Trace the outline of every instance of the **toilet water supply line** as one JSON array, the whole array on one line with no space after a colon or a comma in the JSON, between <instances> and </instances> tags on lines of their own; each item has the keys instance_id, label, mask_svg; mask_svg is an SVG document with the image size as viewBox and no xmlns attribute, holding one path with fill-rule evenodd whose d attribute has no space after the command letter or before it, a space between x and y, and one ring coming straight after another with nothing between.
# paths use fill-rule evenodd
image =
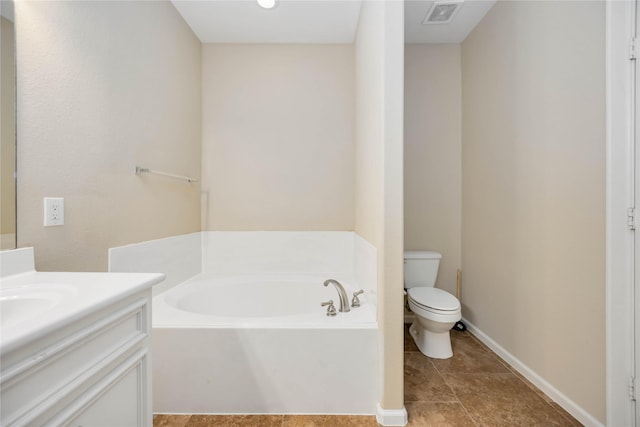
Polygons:
<instances>
[{"instance_id":1,"label":"toilet water supply line","mask_svg":"<svg viewBox=\"0 0 640 427\"><path fill-rule=\"evenodd\" d=\"M461 269L457 269L456 280L456 297L460 303L461 307L462 305L461 294ZM461 321L457 321L455 325L454 325L452 329L455 329L459 331L465 331L467 328L465 324Z\"/></svg>"}]
</instances>

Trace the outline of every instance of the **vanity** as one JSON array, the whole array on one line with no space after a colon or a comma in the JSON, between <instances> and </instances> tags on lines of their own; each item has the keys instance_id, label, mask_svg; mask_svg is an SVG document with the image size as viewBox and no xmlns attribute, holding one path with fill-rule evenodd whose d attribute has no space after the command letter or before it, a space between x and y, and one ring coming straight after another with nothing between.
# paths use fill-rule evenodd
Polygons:
<instances>
[{"instance_id":1,"label":"vanity","mask_svg":"<svg viewBox=\"0 0 640 427\"><path fill-rule=\"evenodd\" d=\"M150 351L151 313L151 287L165 278L162 274L116 273L69 273L35 272L32 247L0 253L0 426L40 425L63 426L152 426Z\"/></svg>"}]
</instances>

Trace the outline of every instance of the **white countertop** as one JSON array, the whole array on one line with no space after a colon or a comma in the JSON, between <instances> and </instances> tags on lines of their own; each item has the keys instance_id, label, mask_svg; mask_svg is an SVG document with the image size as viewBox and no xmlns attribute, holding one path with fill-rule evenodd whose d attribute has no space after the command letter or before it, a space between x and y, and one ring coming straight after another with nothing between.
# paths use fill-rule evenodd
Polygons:
<instances>
[{"instance_id":1,"label":"white countertop","mask_svg":"<svg viewBox=\"0 0 640 427\"><path fill-rule=\"evenodd\" d=\"M164 274L128 273L84 273L62 272L31 272L2 277L0 283L0 295L4 301L14 299L28 299L27 304L34 304L25 310L16 304L15 315L9 313L11 302L6 307L7 312L3 314L4 321L0 325L0 354L5 354L33 341L59 328L66 326L91 313L101 309L119 300L146 289L164 280ZM27 315L27 311L34 314Z\"/></svg>"}]
</instances>

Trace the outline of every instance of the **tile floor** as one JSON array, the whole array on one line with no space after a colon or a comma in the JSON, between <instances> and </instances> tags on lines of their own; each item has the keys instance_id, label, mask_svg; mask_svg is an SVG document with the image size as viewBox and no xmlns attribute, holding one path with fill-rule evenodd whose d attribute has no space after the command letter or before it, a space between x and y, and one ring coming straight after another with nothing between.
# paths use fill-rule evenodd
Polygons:
<instances>
[{"instance_id":1,"label":"tile floor","mask_svg":"<svg viewBox=\"0 0 640 427\"><path fill-rule=\"evenodd\" d=\"M445 360L428 358L419 352L405 327L405 404L409 417L409 426L486 426L490 427L531 426L549 427L554 426L581 426L581 424L543 393L525 379L476 338L468 332L451 331L451 335L454 357Z\"/></svg>"},{"instance_id":2,"label":"tile floor","mask_svg":"<svg viewBox=\"0 0 640 427\"><path fill-rule=\"evenodd\" d=\"M451 331L454 356L446 360L431 359L421 354L405 328L405 403L409 418L409 426L428 427L432 426L445 427L485 426L489 427L534 426L546 427L557 426L582 426L579 422L526 380L468 332ZM259 415L222 416L204 415L155 415L153 427L304 427L357 427L378 426L374 417L354 416Z\"/></svg>"}]
</instances>

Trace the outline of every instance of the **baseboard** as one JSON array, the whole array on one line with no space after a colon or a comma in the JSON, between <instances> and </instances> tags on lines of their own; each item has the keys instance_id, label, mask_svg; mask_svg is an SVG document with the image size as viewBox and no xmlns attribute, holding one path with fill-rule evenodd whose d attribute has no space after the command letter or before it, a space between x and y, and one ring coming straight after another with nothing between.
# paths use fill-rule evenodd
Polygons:
<instances>
[{"instance_id":1,"label":"baseboard","mask_svg":"<svg viewBox=\"0 0 640 427\"><path fill-rule=\"evenodd\" d=\"M604 427L604 425L535 372L497 343L468 320L463 318L463 320L469 331L528 380L548 396L556 403L563 408L586 427Z\"/></svg>"},{"instance_id":2,"label":"baseboard","mask_svg":"<svg viewBox=\"0 0 640 427\"><path fill-rule=\"evenodd\" d=\"M383 426L405 426L408 422L408 418L406 409L404 405L402 409L387 410L382 408L378 402L377 406L376 419L379 424Z\"/></svg>"}]
</instances>

